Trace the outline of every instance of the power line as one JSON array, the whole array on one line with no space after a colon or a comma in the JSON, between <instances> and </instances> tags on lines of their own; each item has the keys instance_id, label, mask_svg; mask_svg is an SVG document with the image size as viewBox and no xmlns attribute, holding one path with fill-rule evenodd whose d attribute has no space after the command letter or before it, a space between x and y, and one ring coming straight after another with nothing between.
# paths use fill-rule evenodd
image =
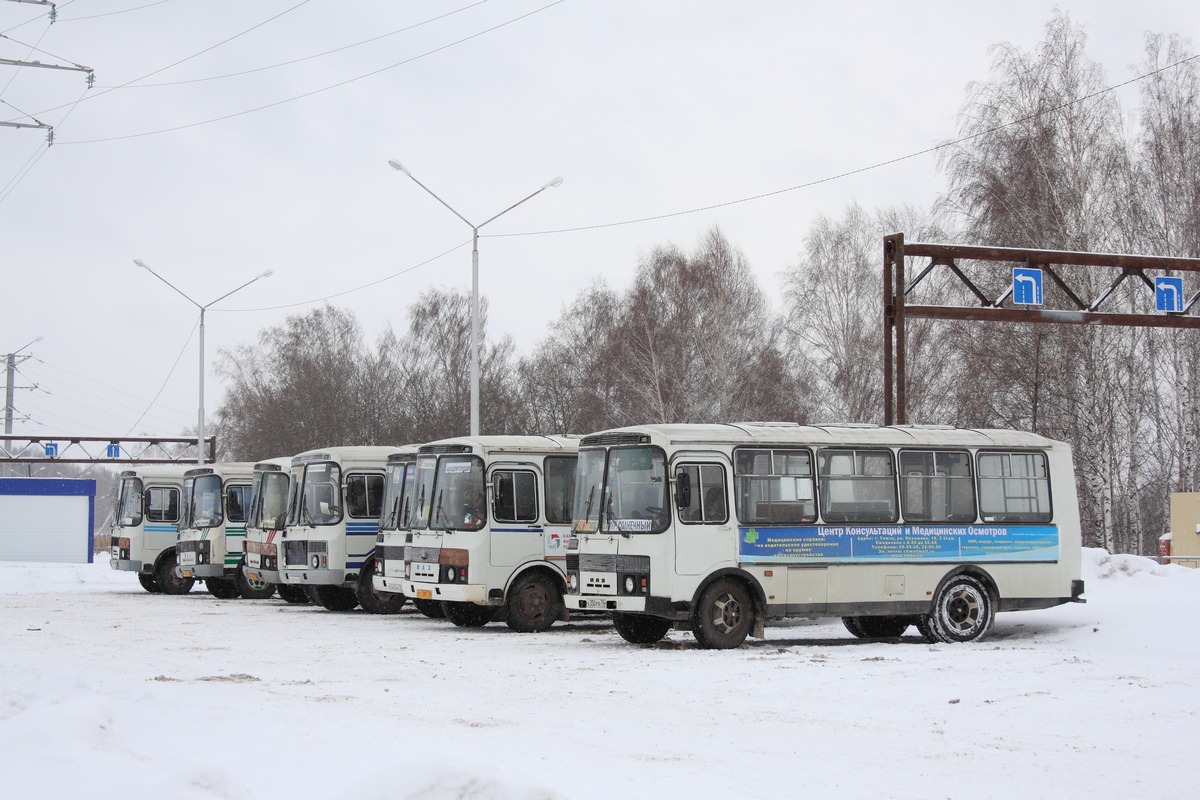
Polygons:
<instances>
[{"instance_id":1,"label":"power line","mask_svg":"<svg viewBox=\"0 0 1200 800\"><path fill-rule=\"evenodd\" d=\"M555 0L549 4L484 30L401 61L330 85L267 104L209 119L156 130L96 139L67 141L60 144L69 145L92 144L124 140L168 133L228 120L287 104L351 84L427 57L516 23L564 2L566 0ZM122 88L137 81L131 81L108 91Z\"/></svg>"},{"instance_id":2,"label":"power line","mask_svg":"<svg viewBox=\"0 0 1200 800\"><path fill-rule=\"evenodd\" d=\"M345 46L287 61L232 73L177 81L131 86L127 84L123 87L101 87L104 88L130 88L137 89L166 87L219 80L247 75L296 64L352 49L403 33L433 23L483 4L489 0L479 0L471 4L396 30Z\"/></svg>"}]
</instances>

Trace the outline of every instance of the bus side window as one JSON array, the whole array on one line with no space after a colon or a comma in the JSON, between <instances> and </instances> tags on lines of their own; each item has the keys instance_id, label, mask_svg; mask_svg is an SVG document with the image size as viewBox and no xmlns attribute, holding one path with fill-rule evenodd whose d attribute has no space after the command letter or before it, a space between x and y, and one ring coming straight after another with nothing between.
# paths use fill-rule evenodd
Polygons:
<instances>
[{"instance_id":1,"label":"bus side window","mask_svg":"<svg viewBox=\"0 0 1200 800\"><path fill-rule=\"evenodd\" d=\"M538 520L536 477L535 473L527 471L504 471L493 472L493 514L496 521L533 523Z\"/></svg>"},{"instance_id":2,"label":"bus side window","mask_svg":"<svg viewBox=\"0 0 1200 800\"><path fill-rule=\"evenodd\" d=\"M690 486L690 494L687 505L677 505L679 518L684 524L715 523L719 524L728 521L726 498L726 486L724 469L720 465L706 464L685 464L676 468L676 476L685 475Z\"/></svg>"}]
</instances>

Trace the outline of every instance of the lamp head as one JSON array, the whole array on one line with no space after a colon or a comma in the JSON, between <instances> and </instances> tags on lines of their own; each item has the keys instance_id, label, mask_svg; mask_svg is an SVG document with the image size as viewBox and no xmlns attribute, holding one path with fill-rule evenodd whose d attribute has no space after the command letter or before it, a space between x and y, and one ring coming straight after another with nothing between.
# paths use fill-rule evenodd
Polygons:
<instances>
[{"instance_id":1,"label":"lamp head","mask_svg":"<svg viewBox=\"0 0 1200 800\"><path fill-rule=\"evenodd\" d=\"M411 174L407 168L402 165L399 161L393 159L388 161L388 163L392 168L405 174L411 176Z\"/></svg>"},{"instance_id":2,"label":"lamp head","mask_svg":"<svg viewBox=\"0 0 1200 800\"><path fill-rule=\"evenodd\" d=\"M542 187L543 189L550 188L555 188L559 186L563 183L563 178L559 176L556 176L548 182Z\"/></svg>"}]
</instances>

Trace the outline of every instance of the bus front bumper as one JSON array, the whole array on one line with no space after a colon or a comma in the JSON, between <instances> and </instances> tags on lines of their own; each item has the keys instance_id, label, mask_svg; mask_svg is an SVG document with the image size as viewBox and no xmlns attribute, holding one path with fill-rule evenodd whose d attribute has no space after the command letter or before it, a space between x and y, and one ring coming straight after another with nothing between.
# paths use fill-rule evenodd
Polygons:
<instances>
[{"instance_id":1,"label":"bus front bumper","mask_svg":"<svg viewBox=\"0 0 1200 800\"><path fill-rule=\"evenodd\" d=\"M112 570L142 572L142 561L115 559L110 558L110 567ZM147 570L148 574L151 571Z\"/></svg>"},{"instance_id":2,"label":"bus front bumper","mask_svg":"<svg viewBox=\"0 0 1200 800\"><path fill-rule=\"evenodd\" d=\"M407 580L402 582L403 592L408 597L417 599L456 602L466 602L483 605L488 604L486 587L482 585L470 584L444 584L417 582Z\"/></svg>"},{"instance_id":3,"label":"bus front bumper","mask_svg":"<svg viewBox=\"0 0 1200 800\"><path fill-rule=\"evenodd\" d=\"M285 584L310 585L344 585L345 570L337 569L316 569L306 568L304 569L288 569L280 571L280 583Z\"/></svg>"}]
</instances>

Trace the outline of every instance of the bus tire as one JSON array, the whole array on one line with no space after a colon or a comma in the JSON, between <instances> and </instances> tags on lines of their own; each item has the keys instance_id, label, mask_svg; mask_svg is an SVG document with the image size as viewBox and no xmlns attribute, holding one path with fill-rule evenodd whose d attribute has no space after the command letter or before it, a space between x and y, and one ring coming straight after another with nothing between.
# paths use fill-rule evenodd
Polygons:
<instances>
[{"instance_id":1,"label":"bus tire","mask_svg":"<svg viewBox=\"0 0 1200 800\"><path fill-rule=\"evenodd\" d=\"M930 618L932 630L940 641L950 643L976 641L984 637L990 630L994 621L993 602L987 590L979 579L969 574L962 573L949 578L936 593Z\"/></svg>"},{"instance_id":2,"label":"bus tire","mask_svg":"<svg viewBox=\"0 0 1200 800\"><path fill-rule=\"evenodd\" d=\"M931 617L927 614L923 614L916 617L914 623L923 638L929 643L936 643L941 641L933 630Z\"/></svg>"},{"instance_id":3,"label":"bus tire","mask_svg":"<svg viewBox=\"0 0 1200 800\"><path fill-rule=\"evenodd\" d=\"M753 626L755 615L754 601L745 584L733 578L725 577L712 582L702 593L693 615L693 633L700 646L706 649L734 649L742 645Z\"/></svg>"},{"instance_id":4,"label":"bus tire","mask_svg":"<svg viewBox=\"0 0 1200 800\"><path fill-rule=\"evenodd\" d=\"M262 580L251 580L245 573L246 562L244 556L238 564L237 571L234 579L241 597L247 599L268 599L275 594L275 585Z\"/></svg>"},{"instance_id":5,"label":"bus tire","mask_svg":"<svg viewBox=\"0 0 1200 800\"><path fill-rule=\"evenodd\" d=\"M176 556L173 548L161 554L157 563L155 571L156 583L162 592L169 595L180 595L189 593L195 585L195 578L184 578L177 575L175 571L176 567Z\"/></svg>"},{"instance_id":6,"label":"bus tire","mask_svg":"<svg viewBox=\"0 0 1200 800\"><path fill-rule=\"evenodd\" d=\"M883 616L866 616L857 618L858 627L863 631L864 638L897 638L903 635L911 623L909 617Z\"/></svg>"},{"instance_id":7,"label":"bus tire","mask_svg":"<svg viewBox=\"0 0 1200 800\"><path fill-rule=\"evenodd\" d=\"M543 571L533 571L521 576L509 593L505 605L505 621L509 628L515 631L524 633L544 631L563 616L564 609L562 595L563 590L555 579Z\"/></svg>"},{"instance_id":8,"label":"bus tire","mask_svg":"<svg viewBox=\"0 0 1200 800\"><path fill-rule=\"evenodd\" d=\"M445 619L445 614L441 602L436 600L414 598L413 603L417 610L426 617L433 619Z\"/></svg>"},{"instance_id":9,"label":"bus tire","mask_svg":"<svg viewBox=\"0 0 1200 800\"><path fill-rule=\"evenodd\" d=\"M382 592L375 590L373 583L373 576L375 569L375 561L373 557L364 561L360 573L356 593L359 604L367 611L374 614L389 615L400 611L407 599L402 593Z\"/></svg>"},{"instance_id":10,"label":"bus tire","mask_svg":"<svg viewBox=\"0 0 1200 800\"><path fill-rule=\"evenodd\" d=\"M161 590L154 575L139 572L137 577L140 584L144 590L150 593L161 593Z\"/></svg>"},{"instance_id":11,"label":"bus tire","mask_svg":"<svg viewBox=\"0 0 1200 800\"><path fill-rule=\"evenodd\" d=\"M238 598L240 594L236 581L234 579L220 578L206 578L205 583L208 592L215 598L225 600Z\"/></svg>"},{"instance_id":12,"label":"bus tire","mask_svg":"<svg viewBox=\"0 0 1200 800\"><path fill-rule=\"evenodd\" d=\"M334 612L347 612L353 610L359 605L359 601L354 590L334 585L318 585L311 588L311 596L315 596L318 604L327 610Z\"/></svg>"},{"instance_id":13,"label":"bus tire","mask_svg":"<svg viewBox=\"0 0 1200 800\"><path fill-rule=\"evenodd\" d=\"M289 604L310 604L311 600L304 587L291 584L279 584L277 587L279 597Z\"/></svg>"},{"instance_id":14,"label":"bus tire","mask_svg":"<svg viewBox=\"0 0 1200 800\"><path fill-rule=\"evenodd\" d=\"M459 627L475 628L484 626L493 619L498 611L498 607L477 605L469 602L458 602L442 601L441 605L446 619Z\"/></svg>"},{"instance_id":15,"label":"bus tire","mask_svg":"<svg viewBox=\"0 0 1200 800\"><path fill-rule=\"evenodd\" d=\"M855 638L868 638L860 623L862 617L844 616L841 619L844 626Z\"/></svg>"},{"instance_id":16,"label":"bus tire","mask_svg":"<svg viewBox=\"0 0 1200 800\"><path fill-rule=\"evenodd\" d=\"M635 644L653 644L661 640L671 628L673 623L669 620L641 614L614 612L612 616L615 629L625 641Z\"/></svg>"}]
</instances>

